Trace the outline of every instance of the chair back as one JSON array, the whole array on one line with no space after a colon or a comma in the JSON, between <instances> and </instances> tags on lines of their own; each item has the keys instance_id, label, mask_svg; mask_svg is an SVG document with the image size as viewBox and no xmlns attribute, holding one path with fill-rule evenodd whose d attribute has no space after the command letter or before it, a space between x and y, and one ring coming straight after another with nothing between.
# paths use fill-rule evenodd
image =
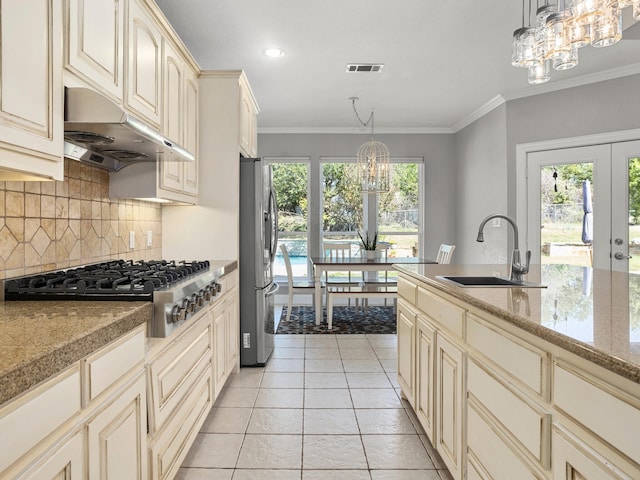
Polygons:
<instances>
[{"instance_id":1,"label":"chair back","mask_svg":"<svg viewBox=\"0 0 640 480\"><path fill-rule=\"evenodd\" d=\"M450 264L452 256L455 249L455 245L441 244L435 261L439 264Z\"/></svg>"},{"instance_id":2,"label":"chair back","mask_svg":"<svg viewBox=\"0 0 640 480\"><path fill-rule=\"evenodd\" d=\"M293 276L290 258L288 252L288 250L285 244L281 244L280 247L281 252L282 252L286 270L287 274L288 284L289 289L292 289L293 285Z\"/></svg>"},{"instance_id":3,"label":"chair back","mask_svg":"<svg viewBox=\"0 0 640 480\"><path fill-rule=\"evenodd\" d=\"M333 260L341 260L351 258L351 243L323 243L324 257Z\"/></svg>"}]
</instances>

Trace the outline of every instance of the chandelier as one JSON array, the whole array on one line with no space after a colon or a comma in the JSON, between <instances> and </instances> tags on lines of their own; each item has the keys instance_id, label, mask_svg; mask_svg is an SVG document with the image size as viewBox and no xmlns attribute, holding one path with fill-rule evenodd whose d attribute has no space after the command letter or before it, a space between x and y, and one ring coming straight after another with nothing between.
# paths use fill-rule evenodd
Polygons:
<instances>
[{"instance_id":1,"label":"chandelier","mask_svg":"<svg viewBox=\"0 0 640 480\"><path fill-rule=\"evenodd\" d=\"M374 113L373 109L367 121L362 121L355 107L355 102L359 97L350 97L355 115L360 124L365 128L371 123L371 139L359 147L356 155L357 159L357 175L361 190L368 193L383 192L389 191L390 181L390 175L389 162L390 154L387 146L383 143L374 140Z\"/></svg>"},{"instance_id":2,"label":"chandelier","mask_svg":"<svg viewBox=\"0 0 640 480\"><path fill-rule=\"evenodd\" d=\"M540 84L549 81L551 68L557 71L568 70L578 65L578 49L590 45L596 47L605 47L617 43L622 37L622 10L628 6L632 6L634 19L640 20L640 0L557 0L557 4L550 4L549 0L545 0L543 5L537 0L534 23L531 18L532 1L529 0L528 17L528 26L525 27L525 0L522 0L522 26L514 31L512 49L512 66L528 68L528 80L530 84Z\"/></svg>"}]
</instances>

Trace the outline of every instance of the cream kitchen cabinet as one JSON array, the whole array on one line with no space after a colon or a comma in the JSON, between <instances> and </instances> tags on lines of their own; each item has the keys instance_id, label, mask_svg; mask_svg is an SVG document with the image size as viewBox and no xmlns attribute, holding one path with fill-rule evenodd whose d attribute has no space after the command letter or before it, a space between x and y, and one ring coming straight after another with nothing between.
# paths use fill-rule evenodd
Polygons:
<instances>
[{"instance_id":1,"label":"cream kitchen cabinet","mask_svg":"<svg viewBox=\"0 0 640 480\"><path fill-rule=\"evenodd\" d=\"M405 304L398 317L398 359L408 355L405 350L414 351L415 399L413 407L420 422L454 478L476 480L500 479L577 480L640 478L640 447L636 433L640 428L640 386L545 340L497 316L494 309L489 313L476 304L469 304L428 283L400 272L398 284L400 302ZM414 343L400 341L402 318L410 308L415 312ZM404 393L407 382L399 381Z\"/></svg>"},{"instance_id":2,"label":"cream kitchen cabinet","mask_svg":"<svg viewBox=\"0 0 640 480\"><path fill-rule=\"evenodd\" d=\"M464 374L465 370L464 353L455 343L443 333L436 331L434 389L435 399L434 406L435 446L453 478L458 480L464 478L463 451L464 445L463 412L466 402L464 396Z\"/></svg>"},{"instance_id":3,"label":"cream kitchen cabinet","mask_svg":"<svg viewBox=\"0 0 640 480\"><path fill-rule=\"evenodd\" d=\"M226 359L227 339L227 319L224 302L221 302L214 307L213 312L213 325L214 347L214 357L213 368L214 374L215 396L217 397L220 393L229 375Z\"/></svg>"},{"instance_id":4,"label":"cream kitchen cabinet","mask_svg":"<svg viewBox=\"0 0 640 480\"><path fill-rule=\"evenodd\" d=\"M147 480L147 430L146 379L144 370L139 368L131 380L119 380L125 384L105 399L95 413L86 420L85 429L87 437L88 477L109 480L120 480L126 478L141 480Z\"/></svg>"},{"instance_id":5,"label":"cream kitchen cabinet","mask_svg":"<svg viewBox=\"0 0 640 480\"><path fill-rule=\"evenodd\" d=\"M215 305L213 313L214 359L215 397L219 395L230 374L239 370L239 328L238 307L237 272L233 272L221 279L224 296L224 301Z\"/></svg>"},{"instance_id":6,"label":"cream kitchen cabinet","mask_svg":"<svg viewBox=\"0 0 640 480\"><path fill-rule=\"evenodd\" d=\"M124 8L125 0L65 0L65 7L67 12L65 30L65 68L106 96L110 97L121 104L124 92L123 68L124 62Z\"/></svg>"},{"instance_id":7,"label":"cream kitchen cabinet","mask_svg":"<svg viewBox=\"0 0 640 480\"><path fill-rule=\"evenodd\" d=\"M71 437L60 442L60 445L47 450L45 455L38 459L32 467L16 476L16 480L61 480L81 478L85 475L85 462L84 437L82 431L76 431Z\"/></svg>"},{"instance_id":8,"label":"cream kitchen cabinet","mask_svg":"<svg viewBox=\"0 0 640 480\"><path fill-rule=\"evenodd\" d=\"M155 126L160 127L161 122L162 82L162 30L142 0L128 0L127 30L126 81L124 100L127 107L134 111Z\"/></svg>"},{"instance_id":9,"label":"cream kitchen cabinet","mask_svg":"<svg viewBox=\"0 0 640 480\"><path fill-rule=\"evenodd\" d=\"M179 468L214 402L212 361L213 353L213 339L212 306L208 305L189 321L182 330L169 340L165 339L153 339L162 346L149 353L147 369L149 390L149 443L150 475L152 479L160 479L173 478Z\"/></svg>"},{"instance_id":10,"label":"cream kitchen cabinet","mask_svg":"<svg viewBox=\"0 0 640 480\"><path fill-rule=\"evenodd\" d=\"M197 71L189 65L183 54L166 37L163 41L163 132L168 138L181 145L193 154L197 160L193 162L160 162L159 186L161 198L166 198L195 203L198 192L198 100Z\"/></svg>"},{"instance_id":11,"label":"cream kitchen cabinet","mask_svg":"<svg viewBox=\"0 0 640 480\"><path fill-rule=\"evenodd\" d=\"M239 130L240 134L239 141L240 149L245 157L257 157L257 110L256 103L248 83L245 77L241 77L239 82L240 92L240 110L239 117L240 121Z\"/></svg>"},{"instance_id":12,"label":"cream kitchen cabinet","mask_svg":"<svg viewBox=\"0 0 640 480\"><path fill-rule=\"evenodd\" d=\"M2 68L0 72L0 90L3 94L0 109L0 180L63 180L63 115L62 52L62 3L54 0L25 0L21 1L5 1L0 4L0 53L2 60Z\"/></svg>"},{"instance_id":13,"label":"cream kitchen cabinet","mask_svg":"<svg viewBox=\"0 0 640 480\"><path fill-rule=\"evenodd\" d=\"M429 439L433 444L436 441L435 432L435 384L434 377L435 373L436 347L436 329L421 315L417 315L416 319L415 358L416 356L415 369L415 399L414 410L422 425Z\"/></svg>"},{"instance_id":14,"label":"cream kitchen cabinet","mask_svg":"<svg viewBox=\"0 0 640 480\"><path fill-rule=\"evenodd\" d=\"M145 337L145 326L142 325L81 360L51 379L41 384L0 408L0 473L1 478L39 479L64 478L83 478L88 471L88 478L130 478L143 480L147 478L146 436L146 383L144 371Z\"/></svg>"},{"instance_id":15,"label":"cream kitchen cabinet","mask_svg":"<svg viewBox=\"0 0 640 480\"><path fill-rule=\"evenodd\" d=\"M398 299L397 320L397 330L398 352L397 376L403 395L412 406L415 406L415 367L416 363L415 354L415 340L416 314L403 298Z\"/></svg>"},{"instance_id":16,"label":"cream kitchen cabinet","mask_svg":"<svg viewBox=\"0 0 640 480\"><path fill-rule=\"evenodd\" d=\"M240 333L239 316L238 291L237 285L238 279L238 272L233 272L226 277L226 287L227 291L225 301L225 310L227 326L226 359L226 368L229 373L237 372L239 369L239 352L240 344L239 337Z\"/></svg>"}]
</instances>

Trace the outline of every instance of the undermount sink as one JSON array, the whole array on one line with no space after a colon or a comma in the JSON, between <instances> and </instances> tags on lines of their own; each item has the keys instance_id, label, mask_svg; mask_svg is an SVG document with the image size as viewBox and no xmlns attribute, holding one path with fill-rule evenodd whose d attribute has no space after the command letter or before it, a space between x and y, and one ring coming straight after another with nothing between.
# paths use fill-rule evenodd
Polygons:
<instances>
[{"instance_id":1,"label":"undermount sink","mask_svg":"<svg viewBox=\"0 0 640 480\"><path fill-rule=\"evenodd\" d=\"M437 276L436 278L445 280L447 281L463 287L506 287L529 288L546 288L546 286L529 282L519 283L510 280L506 278L491 276Z\"/></svg>"}]
</instances>

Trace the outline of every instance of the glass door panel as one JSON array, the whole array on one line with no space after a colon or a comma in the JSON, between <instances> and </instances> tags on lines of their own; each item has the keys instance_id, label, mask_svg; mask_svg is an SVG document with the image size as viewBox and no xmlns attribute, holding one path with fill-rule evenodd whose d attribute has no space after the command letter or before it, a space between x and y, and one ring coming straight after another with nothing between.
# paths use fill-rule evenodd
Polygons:
<instances>
[{"instance_id":1,"label":"glass door panel","mask_svg":"<svg viewBox=\"0 0 640 480\"><path fill-rule=\"evenodd\" d=\"M598 145L532 153L528 155L528 197L527 246L532 252L531 262L544 264L559 263L609 268L609 247L610 145Z\"/></svg>"},{"instance_id":2,"label":"glass door panel","mask_svg":"<svg viewBox=\"0 0 640 480\"><path fill-rule=\"evenodd\" d=\"M280 248L280 244L285 244L290 257L293 276L302 279L307 279L309 275L308 258L308 189L309 165L305 163L272 163L273 184L276 195L278 210L278 243L274 265L274 276L286 279L287 275L283 257Z\"/></svg>"}]
</instances>

